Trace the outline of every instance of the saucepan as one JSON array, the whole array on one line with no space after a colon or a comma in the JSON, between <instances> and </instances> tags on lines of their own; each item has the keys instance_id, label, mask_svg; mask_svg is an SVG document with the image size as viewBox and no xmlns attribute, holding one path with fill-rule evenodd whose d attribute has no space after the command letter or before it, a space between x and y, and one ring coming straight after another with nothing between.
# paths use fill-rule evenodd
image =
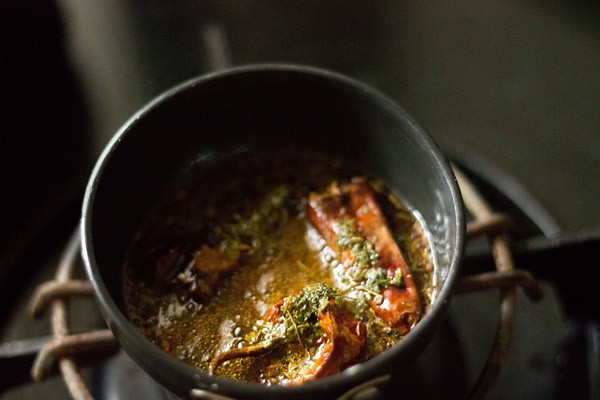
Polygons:
<instances>
[{"instance_id":1,"label":"saucepan","mask_svg":"<svg viewBox=\"0 0 600 400\"><path fill-rule=\"evenodd\" d=\"M170 391L183 398L341 398L370 385L387 381L411 364L433 337L446 312L458 274L464 247L464 218L462 201L455 178L445 157L429 135L400 107L379 91L347 76L317 68L294 65L249 65L218 72L187 81L157 97L128 120L106 147L94 168L85 193L81 226L83 260L104 318L124 350L152 377ZM398 344L372 359L333 375L294 386L279 386L235 381L206 373L172 357L146 339L126 317L123 293L123 266L128 248L143 219L167 187L200 159L243 149L278 149L292 147L337 156L384 182L408 203L419 210L431 236L439 290L430 310Z\"/></svg>"}]
</instances>

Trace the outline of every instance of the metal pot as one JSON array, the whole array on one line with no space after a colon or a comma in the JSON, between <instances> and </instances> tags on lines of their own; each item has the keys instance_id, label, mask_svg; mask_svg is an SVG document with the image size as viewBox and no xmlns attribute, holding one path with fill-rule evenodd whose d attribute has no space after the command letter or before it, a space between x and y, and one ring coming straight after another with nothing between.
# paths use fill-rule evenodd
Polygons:
<instances>
[{"instance_id":1,"label":"metal pot","mask_svg":"<svg viewBox=\"0 0 600 400\"><path fill-rule=\"evenodd\" d=\"M414 120L391 100L371 87L339 74L311 67L286 65L256 65L234 68L188 81L168 91L152 101L125 123L100 156L89 181L85 195L81 225L83 259L102 313L124 350L157 381L177 395L187 398L334 398L355 393L370 385L387 381L403 368L407 368L430 340L446 311L459 270L464 244L464 221L462 200L454 177L446 160L434 142ZM258 147L274 148L295 146L337 155L357 165L366 172L382 179L407 202L419 209L431 234L439 281L439 293L431 309L410 333L395 346L373 359L332 376L310 381L295 387L272 386L234 381L200 371L170 356L146 339L125 316L122 289L123 264L128 247L144 216L165 188L202 157L215 156L234 149Z\"/></svg>"}]
</instances>

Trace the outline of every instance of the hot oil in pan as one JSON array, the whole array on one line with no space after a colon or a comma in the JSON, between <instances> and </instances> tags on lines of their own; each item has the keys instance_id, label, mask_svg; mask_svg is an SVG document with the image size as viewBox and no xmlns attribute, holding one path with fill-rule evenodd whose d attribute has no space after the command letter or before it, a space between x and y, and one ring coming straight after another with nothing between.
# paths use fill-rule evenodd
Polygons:
<instances>
[{"instance_id":1,"label":"hot oil in pan","mask_svg":"<svg viewBox=\"0 0 600 400\"><path fill-rule=\"evenodd\" d=\"M124 290L128 316L146 337L169 354L203 370L208 370L214 357L225 351L243 350L270 342L268 351L259 352L250 357L235 357L215 368L214 372L234 379L274 384L302 382L298 377L317 377L315 362L321 355L328 336L323 333L325 308L345 317L332 319L332 323L343 321L357 331L364 328L366 340L359 353L347 365L360 362L370 358L402 339L402 333L377 316L370 304L381 304L387 300L380 296L385 287L402 285L402 277L385 276L373 264L348 277L338 256L327 246L306 218L307 199L310 194L332 191L361 174L346 163L328 156L298 151L262 152L253 151L226 157L210 168L200 168L190 172L187 179L166 194L162 203L151 212L133 242L125 267ZM406 260L418 289L418 299L425 314L435 295L434 270L427 234L415 211L407 208L379 180L368 179L391 232ZM337 239L344 239L353 262L369 252L368 241L351 236ZM312 313L302 301L315 300L320 311ZM295 301L301 306L287 307ZM342 308L351 311L347 315L341 312ZM318 298L319 293L326 293L324 298Z\"/></svg>"}]
</instances>

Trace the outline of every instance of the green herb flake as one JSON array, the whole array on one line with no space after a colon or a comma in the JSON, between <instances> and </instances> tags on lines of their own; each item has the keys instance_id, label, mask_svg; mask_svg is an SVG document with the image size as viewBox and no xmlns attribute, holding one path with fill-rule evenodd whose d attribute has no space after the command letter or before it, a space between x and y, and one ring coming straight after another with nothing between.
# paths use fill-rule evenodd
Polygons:
<instances>
[{"instance_id":1,"label":"green herb flake","mask_svg":"<svg viewBox=\"0 0 600 400\"><path fill-rule=\"evenodd\" d=\"M379 259L379 256L375 250L374 245L360 234L360 232L355 229L354 230L355 220L351 218L346 218L337 222L338 232L336 239L336 243L340 250L350 250L350 254L356 265L363 268L376 263Z\"/></svg>"},{"instance_id":2,"label":"green herb flake","mask_svg":"<svg viewBox=\"0 0 600 400\"><path fill-rule=\"evenodd\" d=\"M393 277L390 279L389 284L391 286L395 286L400 287L402 284L402 280L403 278L401 269L397 268L395 272Z\"/></svg>"},{"instance_id":3,"label":"green herb flake","mask_svg":"<svg viewBox=\"0 0 600 400\"><path fill-rule=\"evenodd\" d=\"M253 329L259 333L245 338L252 344L269 340L273 341L298 342L304 347L304 341L300 338L304 337L308 338L323 335L322 329L319 323L318 314L326 311L330 304L330 300L333 299L336 306L340 306L343 300L337 291L324 283L318 283L306 287L297 294L289 298L282 307L280 317L275 323L258 321Z\"/></svg>"}]
</instances>

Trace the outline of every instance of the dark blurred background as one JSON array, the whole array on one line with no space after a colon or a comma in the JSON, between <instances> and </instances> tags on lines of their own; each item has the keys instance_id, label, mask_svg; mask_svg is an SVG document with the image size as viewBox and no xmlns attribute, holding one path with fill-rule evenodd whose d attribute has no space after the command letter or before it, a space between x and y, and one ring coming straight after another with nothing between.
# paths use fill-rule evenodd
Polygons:
<instances>
[{"instance_id":1,"label":"dark blurred background","mask_svg":"<svg viewBox=\"0 0 600 400\"><path fill-rule=\"evenodd\" d=\"M230 62L235 65L258 62L293 62L330 68L371 83L398 101L438 140L479 153L514 176L544 204L563 227L572 229L600 224L600 166L600 23L598 2L573 0L432 2L385 1L352 2L340 1L255 1L101 2L64 0L53 2L1 2L0 47L0 132L2 197L0 227L2 253L10 252L12 243L26 234L21 231L40 218L69 179L86 175L96 155L123 122L148 100L174 84L207 71L210 67L205 44L206 33L215 27L225 35Z\"/></svg>"},{"instance_id":2,"label":"dark blurred background","mask_svg":"<svg viewBox=\"0 0 600 400\"><path fill-rule=\"evenodd\" d=\"M396 100L441 144L481 156L514 177L537 199L566 231L600 226L600 2L583 0L493 1L233 1L101 1L60 0L56 1L0 1L0 194L0 279L11 280L1 272L27 250L27 245L79 190L101 149L126 119L150 99L173 85L225 63L290 62L329 68L368 82ZM226 43L218 63L212 60L206 48L216 40Z\"/></svg>"}]
</instances>

